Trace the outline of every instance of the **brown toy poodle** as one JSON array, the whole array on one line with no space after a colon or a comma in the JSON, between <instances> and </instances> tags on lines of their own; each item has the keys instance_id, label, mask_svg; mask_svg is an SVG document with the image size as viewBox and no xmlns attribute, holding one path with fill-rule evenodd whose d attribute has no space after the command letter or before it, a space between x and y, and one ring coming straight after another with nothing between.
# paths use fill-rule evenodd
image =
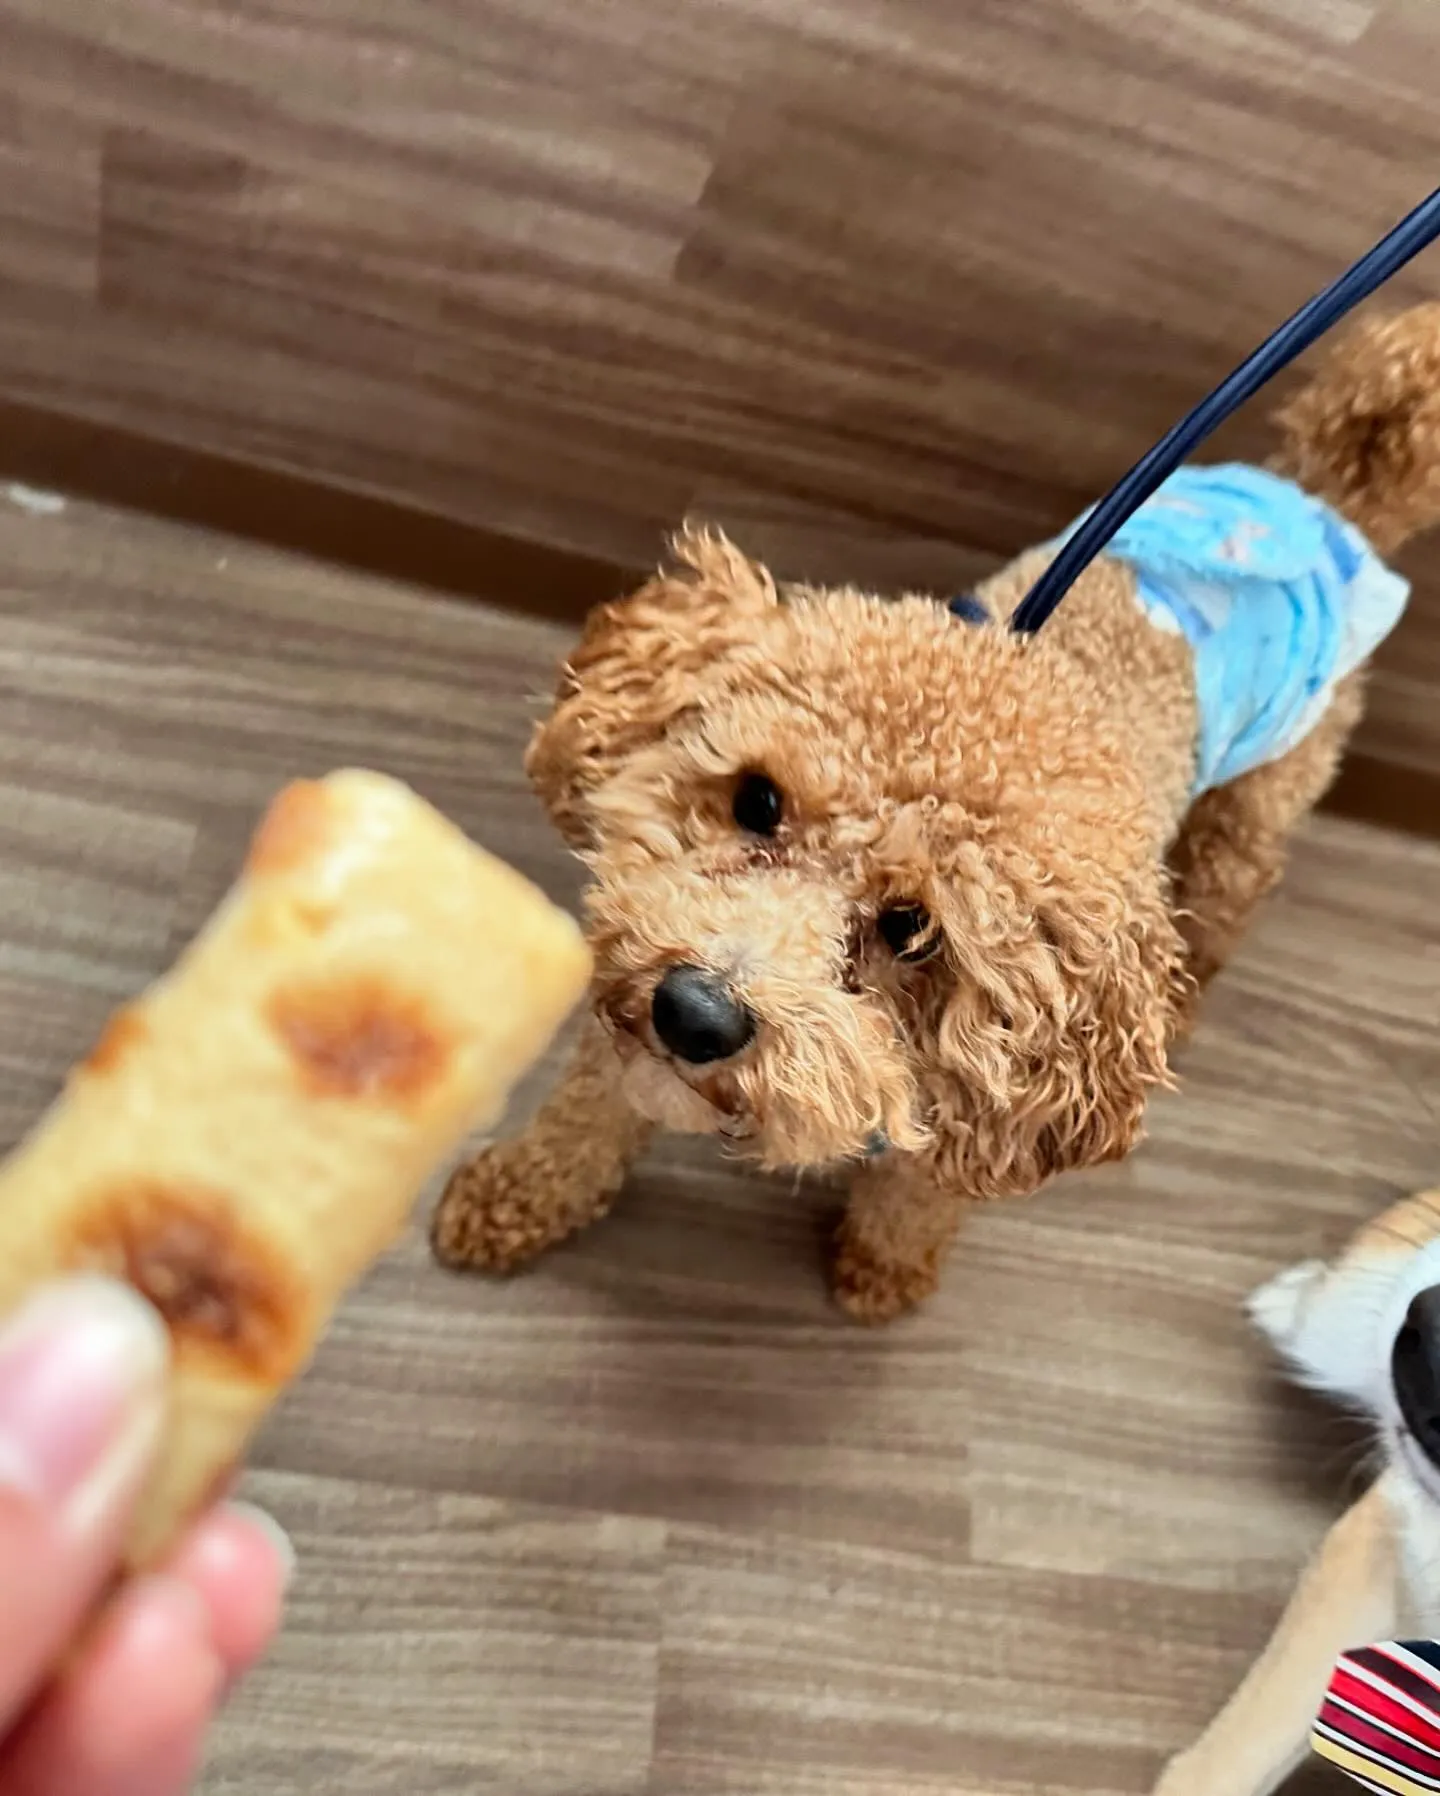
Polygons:
<instances>
[{"instance_id":1,"label":"brown toy poodle","mask_svg":"<svg viewBox=\"0 0 1440 1796\"><path fill-rule=\"evenodd\" d=\"M589 933L596 954L595 1015L557 1087L521 1136L489 1148L455 1173L434 1219L435 1250L448 1264L506 1272L605 1212L653 1127L717 1133L767 1167L856 1164L833 1269L837 1297L860 1320L892 1319L928 1295L969 1204L1031 1192L1054 1174L1120 1158L1139 1140L1148 1093L1169 1081L1167 1050L1283 867L1290 834L1327 788L1362 706L1363 655L1384 630L1319 664L1290 738L1233 777L1201 782L1217 668L1189 625L1158 617L1133 563L1110 553L1088 568L1044 631L1018 636L1005 623L1054 548L1028 551L962 605L781 585L717 534L690 529L677 541L674 568L592 615L526 763L551 816L590 870ZM1370 580L1405 590L1375 559L1440 517L1440 304L1362 327L1285 408L1273 490L1319 517L1346 575L1368 557ZM1213 553L1233 558L1270 527L1244 520ZM1282 700L1264 692L1235 727L1239 736ZM1243 641L1238 651L1263 664L1269 648ZM1210 470L1264 483L1258 470Z\"/></svg>"}]
</instances>

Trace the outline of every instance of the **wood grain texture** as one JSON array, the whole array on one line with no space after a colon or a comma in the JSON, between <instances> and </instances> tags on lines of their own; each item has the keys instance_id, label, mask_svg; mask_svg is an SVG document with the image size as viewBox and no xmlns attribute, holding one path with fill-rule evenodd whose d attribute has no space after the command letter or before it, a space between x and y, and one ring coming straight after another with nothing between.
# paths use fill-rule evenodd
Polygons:
<instances>
[{"instance_id":1,"label":"wood grain texture","mask_svg":"<svg viewBox=\"0 0 1440 1796\"><path fill-rule=\"evenodd\" d=\"M301 1561L289 1632L219 1730L206 1790L222 1796L1142 1796L1162 1758L1200 1728L1259 1646L1304 1555L1351 1489L1361 1445L1343 1421L1284 1388L1239 1314L1242 1295L1285 1262L1320 1252L1440 1164L1440 961L1432 912L1440 848L1328 819L1306 831L1289 880L1212 998L1184 1066L1186 1092L1157 1106L1150 1145L1123 1166L975 1216L935 1303L888 1333L859 1332L828 1305L819 1266L831 1200L823 1186L743 1176L701 1143L663 1142L609 1220L511 1284L476 1283L435 1269L418 1226L344 1308L316 1363L265 1429L247 1487L294 1531ZM254 815L284 778L355 761L393 770L564 899L576 877L522 784L519 751L564 632L496 610L447 602L205 534L75 505L41 516L0 500L0 1146L17 1139L117 1002L163 968L228 886Z\"/></svg>"},{"instance_id":2,"label":"wood grain texture","mask_svg":"<svg viewBox=\"0 0 1440 1796\"><path fill-rule=\"evenodd\" d=\"M689 510L715 514L788 573L955 587L1067 521L1265 332L1432 186L1440 152L1440 11L1423 0L729 0L620 0L587 8L555 0L0 0L0 398L391 502L412 520L416 557L480 588L449 535L458 524L539 542L623 571L650 564L664 532ZM1440 548L1410 557L1421 595L1383 661L1361 747L1375 770L1360 806L1386 813L1385 775L1428 781L1408 811L1440 813ZM544 565L530 563L497 598L553 613ZM1433 253L1394 284L1394 300L1440 292ZM1257 414L1227 434L1225 449L1254 454L1265 437ZM571 609L593 588L557 572Z\"/></svg>"}]
</instances>

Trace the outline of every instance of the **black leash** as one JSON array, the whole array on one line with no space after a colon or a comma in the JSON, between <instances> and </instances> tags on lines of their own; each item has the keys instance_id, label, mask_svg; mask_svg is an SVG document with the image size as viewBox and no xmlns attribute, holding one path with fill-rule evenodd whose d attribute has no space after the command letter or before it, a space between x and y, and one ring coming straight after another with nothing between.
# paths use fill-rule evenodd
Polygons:
<instances>
[{"instance_id":1,"label":"black leash","mask_svg":"<svg viewBox=\"0 0 1440 1796\"><path fill-rule=\"evenodd\" d=\"M1213 431L1272 378L1440 235L1440 191L1439 187L1346 272L1306 303L1159 441L1113 487L1072 534L1014 612L1010 627L1019 634L1032 635L1048 620L1074 582L1120 528ZM967 622L986 621L985 608L970 594L950 601L950 610Z\"/></svg>"}]
</instances>

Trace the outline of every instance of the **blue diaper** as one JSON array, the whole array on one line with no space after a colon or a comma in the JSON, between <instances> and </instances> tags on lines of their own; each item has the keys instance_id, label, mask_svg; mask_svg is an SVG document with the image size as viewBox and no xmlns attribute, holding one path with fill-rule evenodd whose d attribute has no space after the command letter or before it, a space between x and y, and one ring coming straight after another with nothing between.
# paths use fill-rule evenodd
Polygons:
<instances>
[{"instance_id":1,"label":"blue diaper","mask_svg":"<svg viewBox=\"0 0 1440 1796\"><path fill-rule=\"evenodd\" d=\"M1244 464L1184 468L1168 479L1111 540L1105 553L1132 566L1141 603L1154 627L1184 636L1192 648L1199 717L1196 795L1283 755L1305 737L1321 718L1337 683L1366 659L1400 619L1409 593L1409 583L1385 566L1361 534L1329 507L1286 480Z\"/></svg>"}]
</instances>

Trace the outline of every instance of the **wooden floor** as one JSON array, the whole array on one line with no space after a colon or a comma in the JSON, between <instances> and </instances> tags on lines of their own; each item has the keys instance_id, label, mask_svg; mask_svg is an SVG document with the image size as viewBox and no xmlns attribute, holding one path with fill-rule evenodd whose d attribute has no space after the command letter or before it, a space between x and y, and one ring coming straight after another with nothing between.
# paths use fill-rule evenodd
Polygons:
<instances>
[{"instance_id":1,"label":"wooden floor","mask_svg":"<svg viewBox=\"0 0 1440 1796\"><path fill-rule=\"evenodd\" d=\"M611 1221L510 1286L457 1280L430 1265L418 1229L348 1305L313 1370L263 1435L249 1486L295 1533L301 1564L288 1633L222 1728L206 1790L255 1796L427 1796L434 1791L550 1796L1134 1796L1220 1700L1264 1635L1300 1559L1352 1483L1357 1442L1331 1414L1283 1390L1238 1315L1241 1294L1282 1263L1332 1247L1351 1225L1440 1167L1440 948L1433 918L1440 849L1326 820L1301 843L1290 882L1214 999L1186 1065L1188 1093L1158 1107L1152 1144L1125 1168L977 1218L938 1301L891 1333L858 1333L827 1305L818 1269L825 1191L741 1177L701 1145L665 1144ZM7 1143L26 1126L113 1004L163 967L223 891L254 813L284 777L360 760L406 775L470 829L564 895L575 880L521 784L519 749L560 638L549 626L415 595L217 538L0 491L0 1122Z\"/></svg>"},{"instance_id":2,"label":"wooden floor","mask_svg":"<svg viewBox=\"0 0 1440 1796\"><path fill-rule=\"evenodd\" d=\"M360 551L469 575L453 527L499 533L603 564L590 585L654 560L662 534L688 511L723 521L786 575L955 589L1070 521L1263 336L1433 188L1440 159L1440 7L1432 0L431 0L0 0L0 464L28 479L36 412L145 439L389 502L396 510ZM1382 656L1363 753L1389 777L1372 807L1423 779L1408 813L1440 812L1440 605L1418 603ZM1387 301L1440 295L1440 250L1396 279ZM505 596L538 609L557 604L551 573L538 569ZM1224 439L1226 453L1265 448L1262 401ZM148 463L147 510L173 502L168 472ZM302 527L323 509L302 494L270 509ZM212 519L232 506L233 477L207 486ZM1440 546L1406 560L1434 590Z\"/></svg>"}]
</instances>

